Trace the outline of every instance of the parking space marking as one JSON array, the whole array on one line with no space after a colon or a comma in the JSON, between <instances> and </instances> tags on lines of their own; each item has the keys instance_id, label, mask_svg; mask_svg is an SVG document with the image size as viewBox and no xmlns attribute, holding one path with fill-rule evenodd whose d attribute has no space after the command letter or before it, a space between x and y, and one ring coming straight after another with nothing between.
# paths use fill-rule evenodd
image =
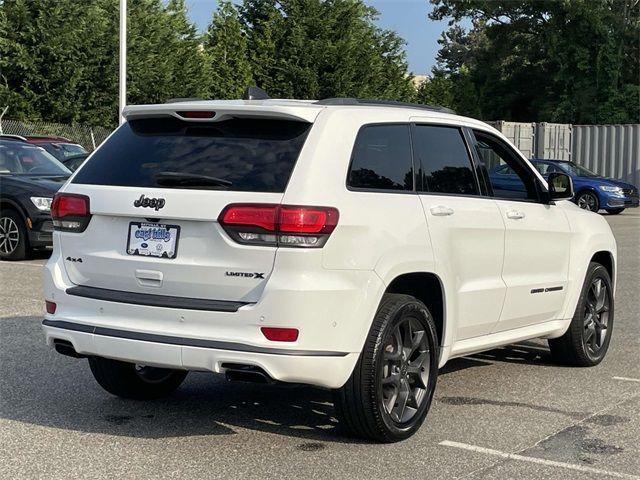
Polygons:
<instances>
[{"instance_id":1,"label":"parking space marking","mask_svg":"<svg viewBox=\"0 0 640 480\"><path fill-rule=\"evenodd\" d=\"M623 377L614 376L613 379L623 381L636 382L640 383L640 379L635 378Z\"/></svg>"},{"instance_id":2,"label":"parking space marking","mask_svg":"<svg viewBox=\"0 0 640 480\"><path fill-rule=\"evenodd\" d=\"M540 458L527 456L505 452L478 446L445 440L439 443L439 445L461 449L501 457L507 459L539 464L567 469L587 473L634 480L640 480L640 476L609 471L590 467L549 460Z\"/></svg>"},{"instance_id":3,"label":"parking space marking","mask_svg":"<svg viewBox=\"0 0 640 480\"><path fill-rule=\"evenodd\" d=\"M1 262L0 265L12 266L13 265L21 265L35 267L40 267L40 268L44 267L44 264L33 263L19 262Z\"/></svg>"}]
</instances>

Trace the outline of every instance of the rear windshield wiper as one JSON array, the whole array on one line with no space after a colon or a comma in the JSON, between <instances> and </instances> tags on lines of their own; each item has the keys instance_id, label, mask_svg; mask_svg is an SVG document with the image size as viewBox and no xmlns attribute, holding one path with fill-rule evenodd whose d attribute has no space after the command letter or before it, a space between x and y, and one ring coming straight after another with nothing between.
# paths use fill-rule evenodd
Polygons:
<instances>
[{"instance_id":1,"label":"rear windshield wiper","mask_svg":"<svg viewBox=\"0 0 640 480\"><path fill-rule=\"evenodd\" d=\"M169 186L212 186L227 187L232 186L232 182L227 180L205 175L177 172L165 171L157 173L154 177L158 185Z\"/></svg>"}]
</instances>

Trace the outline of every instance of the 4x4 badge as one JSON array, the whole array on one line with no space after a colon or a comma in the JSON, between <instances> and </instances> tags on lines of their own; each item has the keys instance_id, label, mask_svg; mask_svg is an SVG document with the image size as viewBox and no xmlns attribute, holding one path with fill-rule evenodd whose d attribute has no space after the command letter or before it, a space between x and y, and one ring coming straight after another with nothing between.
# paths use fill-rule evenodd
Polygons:
<instances>
[{"instance_id":1,"label":"4x4 badge","mask_svg":"<svg viewBox=\"0 0 640 480\"><path fill-rule=\"evenodd\" d=\"M157 211L165 206L165 199L161 198L147 198L143 193L139 199L135 200L132 204L136 207L146 207L153 208Z\"/></svg>"}]
</instances>

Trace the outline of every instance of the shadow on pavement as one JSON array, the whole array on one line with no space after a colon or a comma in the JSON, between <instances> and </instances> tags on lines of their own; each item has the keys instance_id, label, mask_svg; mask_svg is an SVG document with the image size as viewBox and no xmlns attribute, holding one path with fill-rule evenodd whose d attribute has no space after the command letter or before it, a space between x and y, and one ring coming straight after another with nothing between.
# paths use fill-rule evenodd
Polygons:
<instances>
[{"instance_id":1,"label":"shadow on pavement","mask_svg":"<svg viewBox=\"0 0 640 480\"><path fill-rule=\"evenodd\" d=\"M52 253L52 249L39 249L31 252L29 256L29 259L46 259L48 260Z\"/></svg>"},{"instance_id":2,"label":"shadow on pavement","mask_svg":"<svg viewBox=\"0 0 640 480\"><path fill-rule=\"evenodd\" d=\"M143 402L116 398L103 391L92 378L87 361L65 357L45 346L38 317L6 317L0 319L0 363L3 373L0 377L0 417L20 422L76 431L142 438L157 438L191 436L234 435L238 428L255 430L302 438L310 441L339 442L351 441L340 432L333 408L331 391L301 385L283 384L269 385L227 382L222 376L203 372L192 372L176 393L165 399ZM525 355L524 361L531 361L531 355L517 346L514 350L500 349L477 357L452 360L441 371L441 376L464 369L490 365L493 361ZM315 448L313 443L307 443L308 448Z\"/></svg>"},{"instance_id":3,"label":"shadow on pavement","mask_svg":"<svg viewBox=\"0 0 640 480\"><path fill-rule=\"evenodd\" d=\"M543 365L558 365L553 363L549 349L541 344L526 341L520 343L483 352L476 354L470 357L476 360L522 364Z\"/></svg>"}]
</instances>

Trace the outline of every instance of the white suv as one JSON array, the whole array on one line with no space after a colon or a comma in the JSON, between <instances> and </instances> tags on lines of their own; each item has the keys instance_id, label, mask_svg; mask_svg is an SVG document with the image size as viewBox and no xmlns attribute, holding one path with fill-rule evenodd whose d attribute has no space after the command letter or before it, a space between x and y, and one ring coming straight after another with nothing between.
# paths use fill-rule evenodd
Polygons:
<instances>
[{"instance_id":1,"label":"white suv","mask_svg":"<svg viewBox=\"0 0 640 480\"><path fill-rule=\"evenodd\" d=\"M335 390L336 413L345 429L356 435L387 442L407 438L419 428L429 410L439 369L450 359L535 337L548 338L553 356L561 362L584 366L599 364L607 350L612 332L616 244L606 220L565 200L573 195L570 177L556 173L547 182L498 131L479 121L454 115L442 109L405 104L339 99L304 101L263 99L230 101L196 101L127 107L126 120L60 190L52 205L55 249L43 275L47 312L43 325L47 342L63 354L87 358L97 382L112 395L143 400L169 394L179 386L190 369L226 373L229 379L306 383ZM494 190L487 169L506 162L514 173L509 189Z\"/></svg>"}]
</instances>

